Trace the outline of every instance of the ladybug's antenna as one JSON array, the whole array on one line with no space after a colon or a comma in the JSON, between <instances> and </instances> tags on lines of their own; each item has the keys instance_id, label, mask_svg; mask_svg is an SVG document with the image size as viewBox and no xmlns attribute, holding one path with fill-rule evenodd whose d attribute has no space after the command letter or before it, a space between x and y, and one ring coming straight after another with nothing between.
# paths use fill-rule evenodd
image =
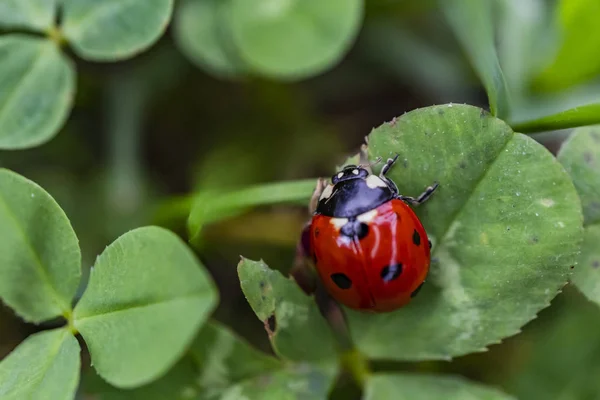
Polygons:
<instances>
[{"instance_id":1,"label":"ladybug's antenna","mask_svg":"<svg viewBox=\"0 0 600 400\"><path fill-rule=\"evenodd\" d=\"M363 164L364 163L359 164L359 167L366 168L370 168L382 162L382 157L377 157L374 161Z\"/></svg>"}]
</instances>

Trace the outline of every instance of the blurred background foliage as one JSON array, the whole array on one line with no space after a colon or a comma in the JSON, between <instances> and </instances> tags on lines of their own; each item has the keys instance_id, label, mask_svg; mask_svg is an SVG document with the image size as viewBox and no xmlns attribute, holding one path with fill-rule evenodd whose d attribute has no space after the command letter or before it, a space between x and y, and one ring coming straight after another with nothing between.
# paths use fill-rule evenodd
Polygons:
<instances>
[{"instance_id":1,"label":"blurred background foliage","mask_svg":"<svg viewBox=\"0 0 600 400\"><path fill-rule=\"evenodd\" d=\"M434 0L368 0L361 13L361 1L332 0L328 23L332 28L329 37L317 36L316 50L305 56L302 35L286 38L273 34L284 25L294 29L299 22L292 15L256 35L251 8L224 23L219 1L177 1L173 22L164 36L152 49L130 60L106 65L76 58L78 89L69 121L52 141L38 148L20 151L0 151L0 165L21 173L44 187L67 212L81 241L85 268L117 236L134 227L156 223L187 237L186 220L196 194L210 195L254 184L326 176L349 155L354 154L372 128L414 108L448 102L463 102L487 108L486 94ZM599 113L594 112L598 99L600 26L595 22L600 6L592 0L499 0L494 3L498 50L512 105L508 121L526 121L575 107L592 107L585 121L599 122ZM600 310L570 286L519 335L491 347L489 352L459 358L451 362L375 363L375 370L402 370L455 373L500 387L522 399L600 399ZM308 215L306 205L263 207L205 228L199 255L214 276L222 294L216 316L261 349L271 351L264 331L241 293L235 267L241 254L253 259L263 258L273 267L287 273L292 264L296 242ZM38 327L22 323L5 306L0 311L0 359ZM551 131L533 136L555 153L569 132ZM357 389L343 379L334 392L352 398ZM294 61L273 66L271 51L284 51ZM324 7L325 1L306 1L306 7ZM231 44L244 42L243 52Z\"/></svg>"}]
</instances>

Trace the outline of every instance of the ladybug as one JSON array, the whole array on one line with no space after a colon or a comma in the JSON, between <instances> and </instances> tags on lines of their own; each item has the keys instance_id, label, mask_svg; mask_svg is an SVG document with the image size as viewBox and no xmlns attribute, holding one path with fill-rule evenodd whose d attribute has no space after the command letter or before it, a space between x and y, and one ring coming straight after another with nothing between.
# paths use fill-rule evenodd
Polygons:
<instances>
[{"instance_id":1,"label":"ladybug","mask_svg":"<svg viewBox=\"0 0 600 400\"><path fill-rule=\"evenodd\" d=\"M311 254L317 271L323 284L332 297L350 308L363 311L386 312L394 310L405 305L418 293L429 271L431 243L422 224L409 205L419 205L426 201L438 187L437 183L429 187L418 197L414 198L401 195L395 183L385 176L399 156L385 162L379 175L372 174L364 166L348 165L332 177L330 184L320 186L315 193L318 199L309 229Z\"/></svg>"}]
</instances>

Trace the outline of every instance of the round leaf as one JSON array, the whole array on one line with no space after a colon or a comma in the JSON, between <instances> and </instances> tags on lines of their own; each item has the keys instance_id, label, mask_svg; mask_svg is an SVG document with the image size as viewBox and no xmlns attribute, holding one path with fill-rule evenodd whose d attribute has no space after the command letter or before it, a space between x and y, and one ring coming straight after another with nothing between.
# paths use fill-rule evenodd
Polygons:
<instances>
[{"instance_id":1,"label":"round leaf","mask_svg":"<svg viewBox=\"0 0 600 400\"><path fill-rule=\"evenodd\" d=\"M598 245L600 242L600 224L585 227L584 240L581 250L581 254L577 268L572 280L588 299L600 305L600 252Z\"/></svg>"},{"instance_id":2,"label":"round leaf","mask_svg":"<svg viewBox=\"0 0 600 400\"><path fill-rule=\"evenodd\" d=\"M16 34L0 36L0 149L22 149L42 144L52 138L63 125L71 108L75 86L75 74L73 64L61 53L54 41Z\"/></svg>"},{"instance_id":3,"label":"round leaf","mask_svg":"<svg viewBox=\"0 0 600 400\"><path fill-rule=\"evenodd\" d=\"M336 345L330 329L320 312L313 298L305 294L293 280L285 278L277 271L272 270L262 261L257 262L243 259L238 266L238 273L242 289L249 303L259 319L263 321L274 349L282 357L297 361L307 360L311 361L332 359L336 359Z\"/></svg>"},{"instance_id":4,"label":"round leaf","mask_svg":"<svg viewBox=\"0 0 600 400\"><path fill-rule=\"evenodd\" d=\"M197 375L196 366L191 357L186 356L179 362L163 377L149 384L136 389L119 389L112 386L107 383L91 370L84 376L82 384L85 393L90 395L89 399L100 400L187 400L195 399L194 395L198 392L195 382Z\"/></svg>"},{"instance_id":5,"label":"round leaf","mask_svg":"<svg viewBox=\"0 0 600 400\"><path fill-rule=\"evenodd\" d=\"M24 399L35 400L69 400L74 399L79 380L80 360L80 350L78 342L72 334L65 328L42 332L32 335L22 343L0 363L0 397L4 400L20 400Z\"/></svg>"},{"instance_id":6,"label":"round leaf","mask_svg":"<svg viewBox=\"0 0 600 400\"><path fill-rule=\"evenodd\" d=\"M595 224L600 224L600 126L595 126L576 129L562 146L557 157L571 177L581 200L586 225Z\"/></svg>"},{"instance_id":7,"label":"round leaf","mask_svg":"<svg viewBox=\"0 0 600 400\"><path fill-rule=\"evenodd\" d=\"M471 382L458 377L410 374L376 374L369 378L365 391L365 400L392 400L401 399L424 400L509 400L514 398L495 389Z\"/></svg>"},{"instance_id":8,"label":"round leaf","mask_svg":"<svg viewBox=\"0 0 600 400\"><path fill-rule=\"evenodd\" d=\"M145 50L155 43L164 32L170 20L173 7L173 0L63 0L64 17L63 26L64 35L81 57L88 60L103 61L113 61L129 58Z\"/></svg>"},{"instance_id":9,"label":"round leaf","mask_svg":"<svg viewBox=\"0 0 600 400\"><path fill-rule=\"evenodd\" d=\"M101 254L91 272L89 285L74 311L74 325L84 338L90 350L94 366L100 375L114 386L125 388L139 386L160 377L177 362L192 341L198 329L215 307L217 300L217 292L211 279L185 244L172 232L156 227L146 227L134 230L120 237Z\"/></svg>"},{"instance_id":10,"label":"round leaf","mask_svg":"<svg viewBox=\"0 0 600 400\"><path fill-rule=\"evenodd\" d=\"M243 73L246 68L236 53L230 40L227 22L225 18L225 11L228 10L229 3L222 0L189 0L180 5L175 20L175 39L182 52L194 63L218 76L233 76Z\"/></svg>"},{"instance_id":11,"label":"round leaf","mask_svg":"<svg viewBox=\"0 0 600 400\"><path fill-rule=\"evenodd\" d=\"M272 0L256 2L244 0L232 0L230 12L230 20L232 36L244 61L253 69L262 74L274 77L299 79L320 73L336 64L343 56L352 44L361 26L364 6L362 0L329 0L325 2L320 0Z\"/></svg>"},{"instance_id":12,"label":"round leaf","mask_svg":"<svg viewBox=\"0 0 600 400\"><path fill-rule=\"evenodd\" d=\"M81 271L80 261L81 257L77 238L67 217L52 197L36 184L17 174L5 169L0 169L0 249L0 297L25 320L37 323L62 315L70 314L72 300L78 287Z\"/></svg>"},{"instance_id":13,"label":"round leaf","mask_svg":"<svg viewBox=\"0 0 600 400\"><path fill-rule=\"evenodd\" d=\"M513 133L506 124L474 106L446 105L415 110L374 130L369 137L369 158L388 158L397 153L400 157L388 176L396 182L404 195L416 196L435 180L441 185L430 200L416 210L434 244L432 268L422 291L409 305L394 312L373 315L349 312L350 330L358 348L370 357L407 360L442 359L482 350L487 346L515 333L549 303L568 279L570 269L575 263L582 237L582 217L580 203L572 183L562 167L545 148L526 136Z\"/></svg>"},{"instance_id":14,"label":"round leaf","mask_svg":"<svg viewBox=\"0 0 600 400\"><path fill-rule=\"evenodd\" d=\"M38 31L44 31L53 26L56 12L56 0L2 0L0 3L0 27L11 28L26 28Z\"/></svg>"},{"instance_id":15,"label":"round leaf","mask_svg":"<svg viewBox=\"0 0 600 400\"><path fill-rule=\"evenodd\" d=\"M591 300L600 304L600 251L597 246L600 241L600 126L576 129L562 146L558 155L558 159L563 165L572 178L582 203L586 225L583 244L578 266L573 277L573 281L582 292Z\"/></svg>"}]
</instances>

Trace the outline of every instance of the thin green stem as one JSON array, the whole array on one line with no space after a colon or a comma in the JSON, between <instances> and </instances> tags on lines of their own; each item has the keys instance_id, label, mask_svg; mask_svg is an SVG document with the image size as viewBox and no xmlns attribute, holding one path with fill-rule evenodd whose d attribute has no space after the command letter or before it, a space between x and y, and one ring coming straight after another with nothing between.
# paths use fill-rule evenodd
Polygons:
<instances>
[{"instance_id":1,"label":"thin green stem","mask_svg":"<svg viewBox=\"0 0 600 400\"><path fill-rule=\"evenodd\" d=\"M359 387L363 388L371 374L370 366L368 360L361 352L354 348L343 353L341 357L341 362L343 369L349 372Z\"/></svg>"}]
</instances>

